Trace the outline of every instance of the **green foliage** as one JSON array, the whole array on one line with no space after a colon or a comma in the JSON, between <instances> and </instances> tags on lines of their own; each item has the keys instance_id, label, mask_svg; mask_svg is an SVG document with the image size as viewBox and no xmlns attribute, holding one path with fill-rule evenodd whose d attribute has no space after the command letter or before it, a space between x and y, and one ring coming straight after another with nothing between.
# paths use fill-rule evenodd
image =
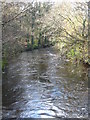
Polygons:
<instances>
[{"instance_id":1,"label":"green foliage","mask_svg":"<svg viewBox=\"0 0 90 120\"><path fill-rule=\"evenodd\" d=\"M70 53L73 58L75 56L75 52L74 49L72 49L71 48Z\"/></svg>"},{"instance_id":2,"label":"green foliage","mask_svg":"<svg viewBox=\"0 0 90 120\"><path fill-rule=\"evenodd\" d=\"M2 69L3 71L5 67L8 63L6 59L2 59L4 60L0 61L0 65Z\"/></svg>"},{"instance_id":3,"label":"green foliage","mask_svg":"<svg viewBox=\"0 0 90 120\"><path fill-rule=\"evenodd\" d=\"M33 47L33 49L38 49L38 44L34 44Z\"/></svg>"}]
</instances>

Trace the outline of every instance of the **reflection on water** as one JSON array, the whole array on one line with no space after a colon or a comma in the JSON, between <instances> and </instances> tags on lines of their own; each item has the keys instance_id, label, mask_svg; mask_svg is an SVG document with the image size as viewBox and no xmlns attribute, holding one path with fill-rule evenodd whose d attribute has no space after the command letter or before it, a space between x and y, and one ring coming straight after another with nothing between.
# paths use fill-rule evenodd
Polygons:
<instances>
[{"instance_id":1,"label":"reflection on water","mask_svg":"<svg viewBox=\"0 0 90 120\"><path fill-rule=\"evenodd\" d=\"M60 58L59 52L56 51L52 49L46 48L48 49L36 50L32 52L26 52L22 53L19 57L11 61L9 65L5 74L3 74L3 117L10 118L15 118L13 117L22 118L57 118L66 117L77 118L79 117L84 118L88 117L87 105L88 101L88 85L87 79L85 75L85 68L81 65L77 65L77 66L73 64L65 62Z\"/></svg>"}]
</instances>

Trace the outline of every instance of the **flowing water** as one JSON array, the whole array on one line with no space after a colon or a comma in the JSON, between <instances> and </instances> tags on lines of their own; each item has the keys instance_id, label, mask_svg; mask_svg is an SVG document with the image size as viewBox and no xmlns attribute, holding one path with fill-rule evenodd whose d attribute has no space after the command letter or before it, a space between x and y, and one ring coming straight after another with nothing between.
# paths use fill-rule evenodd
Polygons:
<instances>
[{"instance_id":1,"label":"flowing water","mask_svg":"<svg viewBox=\"0 0 90 120\"><path fill-rule=\"evenodd\" d=\"M60 56L59 52L55 50L52 48L45 48L47 49L42 49L28 52L24 52L19 56L11 61L7 68L5 73L3 73L3 103L3 118L33 118L87 118L88 116L88 81L86 77L85 70L85 69L82 65L82 64L78 65L69 63L68 61L64 62L64 61Z\"/></svg>"}]
</instances>

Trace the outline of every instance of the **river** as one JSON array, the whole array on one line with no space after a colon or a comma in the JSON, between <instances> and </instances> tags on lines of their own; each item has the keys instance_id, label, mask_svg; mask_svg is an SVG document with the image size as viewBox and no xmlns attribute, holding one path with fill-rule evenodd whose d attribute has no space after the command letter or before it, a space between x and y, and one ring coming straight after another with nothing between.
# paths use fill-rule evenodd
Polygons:
<instances>
[{"instance_id":1,"label":"river","mask_svg":"<svg viewBox=\"0 0 90 120\"><path fill-rule=\"evenodd\" d=\"M76 65L75 63L71 64L70 62L66 61L66 62L60 57L60 53L56 50L53 49L55 48L44 48L46 49L35 50L31 52L31 51L21 53L18 57L10 61L9 65L8 65L5 73L3 73L2 89L3 95L2 94L3 106L3 118L87 118L88 116L88 81L86 77L85 70L84 66L81 64Z\"/></svg>"}]
</instances>

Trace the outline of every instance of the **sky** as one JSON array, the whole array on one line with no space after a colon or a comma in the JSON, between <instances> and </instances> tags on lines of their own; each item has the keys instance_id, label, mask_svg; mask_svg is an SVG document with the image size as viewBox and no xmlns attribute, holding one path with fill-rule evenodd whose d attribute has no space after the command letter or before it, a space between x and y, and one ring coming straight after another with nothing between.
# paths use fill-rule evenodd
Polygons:
<instances>
[{"instance_id":1,"label":"sky","mask_svg":"<svg viewBox=\"0 0 90 120\"><path fill-rule=\"evenodd\" d=\"M69 2L88 2L90 0L34 0L37 1L46 2L46 1L59 3L64 2L62 1ZM1 1L12 2L29 2L33 0L3 0Z\"/></svg>"}]
</instances>

